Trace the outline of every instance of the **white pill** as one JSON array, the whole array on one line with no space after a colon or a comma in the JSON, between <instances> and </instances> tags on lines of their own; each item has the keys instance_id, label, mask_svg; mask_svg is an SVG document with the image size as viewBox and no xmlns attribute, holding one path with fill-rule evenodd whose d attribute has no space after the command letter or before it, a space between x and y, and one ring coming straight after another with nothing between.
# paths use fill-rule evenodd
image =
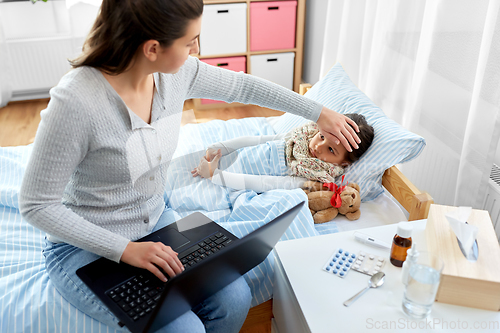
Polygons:
<instances>
[{"instance_id":1,"label":"white pill","mask_svg":"<svg viewBox=\"0 0 500 333\"><path fill-rule=\"evenodd\" d=\"M376 266L381 267L382 265L381 261L380 263L379 261L376 265Z\"/></svg>"},{"instance_id":2,"label":"white pill","mask_svg":"<svg viewBox=\"0 0 500 333\"><path fill-rule=\"evenodd\" d=\"M373 260L375 258L374 255L370 255L369 258L369 259Z\"/></svg>"},{"instance_id":3,"label":"white pill","mask_svg":"<svg viewBox=\"0 0 500 333\"><path fill-rule=\"evenodd\" d=\"M364 268L363 270L364 272L368 272L369 269L368 268Z\"/></svg>"}]
</instances>

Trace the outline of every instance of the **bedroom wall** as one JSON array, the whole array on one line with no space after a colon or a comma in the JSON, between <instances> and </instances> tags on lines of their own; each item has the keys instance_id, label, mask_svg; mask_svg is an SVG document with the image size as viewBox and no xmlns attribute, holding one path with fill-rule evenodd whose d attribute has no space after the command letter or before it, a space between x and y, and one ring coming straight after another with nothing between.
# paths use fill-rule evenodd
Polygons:
<instances>
[{"instance_id":1,"label":"bedroom wall","mask_svg":"<svg viewBox=\"0 0 500 333\"><path fill-rule=\"evenodd\" d=\"M8 102L11 96L11 92L10 87L7 82L8 72L9 68L7 62L7 53L5 45L5 39L3 29L3 27L0 23L0 107L5 106Z\"/></svg>"},{"instance_id":2,"label":"bedroom wall","mask_svg":"<svg viewBox=\"0 0 500 333\"><path fill-rule=\"evenodd\" d=\"M306 3L306 15L305 30L304 49L303 76L303 81L313 84L317 82L320 78L321 57L324 43L324 31L326 24L326 17L328 1L322 0L308 0Z\"/></svg>"}]
</instances>

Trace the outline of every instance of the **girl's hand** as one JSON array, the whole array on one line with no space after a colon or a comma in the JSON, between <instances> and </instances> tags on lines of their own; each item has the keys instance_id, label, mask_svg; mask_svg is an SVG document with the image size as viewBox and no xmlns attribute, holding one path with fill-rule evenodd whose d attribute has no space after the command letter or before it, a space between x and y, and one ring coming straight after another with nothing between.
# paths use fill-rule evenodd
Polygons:
<instances>
[{"instance_id":1,"label":"girl's hand","mask_svg":"<svg viewBox=\"0 0 500 333\"><path fill-rule=\"evenodd\" d=\"M167 279L163 272L172 277L184 271L184 267L178 258L176 252L172 250L170 246L167 246L160 242L129 242L120 260L135 267L146 269L152 273L165 283ZM160 268L164 271L162 272L159 268Z\"/></svg>"},{"instance_id":2,"label":"girl's hand","mask_svg":"<svg viewBox=\"0 0 500 333\"><path fill-rule=\"evenodd\" d=\"M194 169L194 170L190 172L192 173L193 177L200 176L203 178L210 178L212 177L215 170L218 166L219 161L222 155L220 149L218 149L215 155L212 154L207 151L206 156L203 157L200 162L199 166ZM207 157L207 156L211 158L211 159L210 163Z\"/></svg>"},{"instance_id":3,"label":"girl's hand","mask_svg":"<svg viewBox=\"0 0 500 333\"><path fill-rule=\"evenodd\" d=\"M354 149L358 149L358 145L361 141L356 133L359 132L359 128L355 122L349 118L325 107L323 108L317 122L320 132L326 137L336 143L341 143L345 147L347 151L351 152L352 150L351 145Z\"/></svg>"},{"instance_id":4,"label":"girl's hand","mask_svg":"<svg viewBox=\"0 0 500 333\"><path fill-rule=\"evenodd\" d=\"M205 157L208 162L210 162L219 154L221 154L221 150L220 149L208 148L206 152L206 153Z\"/></svg>"}]
</instances>

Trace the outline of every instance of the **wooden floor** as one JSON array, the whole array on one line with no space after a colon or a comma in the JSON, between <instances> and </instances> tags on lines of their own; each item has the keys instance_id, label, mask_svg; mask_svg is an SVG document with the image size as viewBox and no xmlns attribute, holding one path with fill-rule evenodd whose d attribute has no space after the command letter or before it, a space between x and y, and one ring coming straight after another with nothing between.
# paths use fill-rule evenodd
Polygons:
<instances>
[{"instance_id":1,"label":"wooden floor","mask_svg":"<svg viewBox=\"0 0 500 333\"><path fill-rule=\"evenodd\" d=\"M26 145L33 142L40 120L40 111L46 108L49 101L47 98L42 100L35 100L9 103L6 107L0 109L0 147ZM282 112L263 108L251 105L237 106L224 105L221 107L213 108L206 110L197 110L193 101L189 100L185 102L182 120L182 125L189 123L200 123L209 121L215 119L227 120L236 118L277 116L282 114ZM252 310L241 330L240 333L271 333L272 306L272 301L269 301Z\"/></svg>"},{"instance_id":2,"label":"wooden floor","mask_svg":"<svg viewBox=\"0 0 500 333\"><path fill-rule=\"evenodd\" d=\"M35 100L9 103L6 107L0 109L0 147L11 146L25 145L33 142L40 119L40 111L46 108L49 99ZM215 119L220 119L224 120L249 117L264 117L281 115L281 112L252 105L236 106L231 106L226 104L222 107L205 110L199 110L195 109L193 101L189 100L185 102L182 120L182 125L189 123L200 123L209 121Z\"/></svg>"}]
</instances>

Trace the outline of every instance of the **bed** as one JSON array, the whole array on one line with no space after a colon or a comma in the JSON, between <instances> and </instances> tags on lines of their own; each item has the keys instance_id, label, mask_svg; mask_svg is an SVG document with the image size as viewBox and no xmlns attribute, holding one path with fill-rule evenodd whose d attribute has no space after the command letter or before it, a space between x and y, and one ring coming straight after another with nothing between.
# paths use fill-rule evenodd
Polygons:
<instances>
[{"instance_id":1,"label":"bed","mask_svg":"<svg viewBox=\"0 0 500 333\"><path fill-rule=\"evenodd\" d=\"M375 128L376 138L370 150L346 172L346 179L357 182L362 186L362 217L353 223L341 216L321 225L314 225L311 215L307 208L303 209L283 236L282 241L291 239L394 223L404 220L426 218L432 199L427 193L421 192L407 180L395 165L415 159L425 146L425 140L419 136L406 130L386 117L381 110L352 83L340 64L336 64L324 78L308 91L306 95L339 112L361 112ZM46 272L42 253L44 233L25 222L19 214L18 197L22 176L32 148L28 146L0 148L0 332L111 332L115 331L80 312L61 297L51 283ZM189 124L182 127L178 147L169 166L168 183L164 197L179 219L195 211L202 212L238 236L242 236L266 223L295 204L307 198L302 190L275 190L260 194L250 191L236 191L214 185L210 181L191 177L190 170L197 165L207 146L211 143L243 135L267 135L285 132L307 120L290 114L272 118L249 118L225 121L217 120L201 124ZM269 301L272 297L272 289L274 256L271 252L269 257L245 276L253 295L252 307L245 327L249 327L270 316ZM231 154L221 160L221 166L234 171L252 171L255 166L251 162L261 154L265 154L264 150L256 147Z\"/></svg>"}]
</instances>

